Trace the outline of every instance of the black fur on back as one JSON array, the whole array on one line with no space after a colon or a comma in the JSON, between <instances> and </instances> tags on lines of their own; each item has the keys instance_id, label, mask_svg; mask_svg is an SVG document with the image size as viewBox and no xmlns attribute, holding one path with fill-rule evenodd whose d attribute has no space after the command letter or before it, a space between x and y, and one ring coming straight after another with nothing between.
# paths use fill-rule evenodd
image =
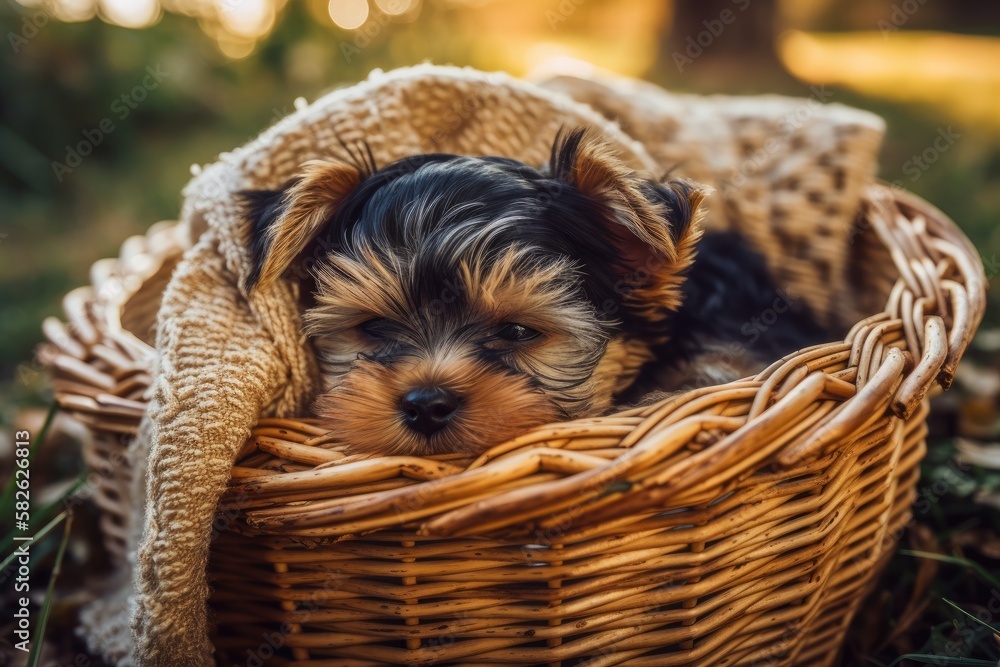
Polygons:
<instances>
[{"instance_id":1,"label":"black fur on back","mask_svg":"<svg viewBox=\"0 0 1000 667\"><path fill-rule=\"evenodd\" d=\"M670 341L656 350L658 359L665 363L678 363L696 356L708 341L737 343L755 359L767 363L804 347L833 340L834 334L820 325L802 299L781 290L777 285L763 257L750 248L748 240L738 232L707 232L698 243L696 259L683 286L683 304L669 321Z\"/></svg>"}]
</instances>

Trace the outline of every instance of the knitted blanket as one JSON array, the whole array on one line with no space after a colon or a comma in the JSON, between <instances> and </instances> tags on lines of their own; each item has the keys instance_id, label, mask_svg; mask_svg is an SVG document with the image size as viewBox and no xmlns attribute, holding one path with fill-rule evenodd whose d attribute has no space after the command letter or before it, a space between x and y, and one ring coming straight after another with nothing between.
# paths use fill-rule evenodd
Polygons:
<instances>
[{"instance_id":1,"label":"knitted blanket","mask_svg":"<svg viewBox=\"0 0 1000 667\"><path fill-rule=\"evenodd\" d=\"M140 480L132 503L136 510L131 583L84 614L85 633L110 661L153 667L214 665L209 634L207 563L212 535L217 528L215 509L239 449L259 417L304 415L319 385L314 356L304 336L294 288L282 280L247 297L241 289L249 267L247 233L236 194L243 189L276 188L295 175L303 161L342 154L341 143L367 142L379 164L425 152L507 156L541 166L560 127L590 126L602 134L634 169L657 175L674 166L678 173L717 187L708 224L742 228L771 261L793 250L802 261L782 257L780 279L811 300L818 313L831 312L827 295L843 281L844 255L862 186L872 178L883 125L876 116L844 107L783 98L703 98L675 96L649 85L619 80L560 79L537 85L473 70L424 65L385 73L377 71L361 84L335 91L279 122L253 141L201 171L186 187L182 216L192 244L163 294L156 344L159 355L148 413L131 452ZM809 235L817 230L845 240L839 252L822 245L824 256L808 262ZM131 636L121 617L131 613Z\"/></svg>"}]
</instances>

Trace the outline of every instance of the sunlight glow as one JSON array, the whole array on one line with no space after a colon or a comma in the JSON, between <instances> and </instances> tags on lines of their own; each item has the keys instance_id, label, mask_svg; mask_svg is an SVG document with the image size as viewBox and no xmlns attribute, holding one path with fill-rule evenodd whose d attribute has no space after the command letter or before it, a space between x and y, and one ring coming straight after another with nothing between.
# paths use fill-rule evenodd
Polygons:
<instances>
[{"instance_id":1,"label":"sunlight glow","mask_svg":"<svg viewBox=\"0 0 1000 667\"><path fill-rule=\"evenodd\" d=\"M584 78L589 78L595 75L599 69L590 62L555 51L543 51L535 55L534 64L527 74L527 78L533 80L544 80L551 77L560 76L570 76Z\"/></svg>"},{"instance_id":2,"label":"sunlight glow","mask_svg":"<svg viewBox=\"0 0 1000 667\"><path fill-rule=\"evenodd\" d=\"M789 31L778 40L778 52L783 63L794 76L809 83L841 85L866 95L901 102L914 102L936 107L961 122L1000 126L995 100L1000 97L1000 38L936 32L901 31L890 34L888 38L876 31L830 34Z\"/></svg>"},{"instance_id":3,"label":"sunlight glow","mask_svg":"<svg viewBox=\"0 0 1000 667\"><path fill-rule=\"evenodd\" d=\"M273 28L275 21L275 10L274 3L270 0L219 0L219 15L222 26L229 32L236 36L251 38L257 38L265 35Z\"/></svg>"},{"instance_id":4,"label":"sunlight glow","mask_svg":"<svg viewBox=\"0 0 1000 667\"><path fill-rule=\"evenodd\" d=\"M103 19L109 23L128 28L137 29L147 27L154 24L160 16L160 8L157 0L100 0L100 13Z\"/></svg>"},{"instance_id":5,"label":"sunlight glow","mask_svg":"<svg viewBox=\"0 0 1000 667\"><path fill-rule=\"evenodd\" d=\"M383 13L394 16L406 13L414 4L413 0L375 0L375 4Z\"/></svg>"},{"instance_id":6,"label":"sunlight glow","mask_svg":"<svg viewBox=\"0 0 1000 667\"><path fill-rule=\"evenodd\" d=\"M343 43L347 46L378 41L399 62L417 62L443 47L433 33L447 26L465 50L469 65L488 70L502 69L517 75L540 68L564 67L561 59L593 62L597 67L625 75L640 76L656 64L661 34L668 21L672 0L564 0L541 3L535 0L435 0L453 10L426 19L422 0L301 0L307 13L322 26L358 32ZM129 28L143 28L153 25L166 13L190 17L228 59L240 59L252 55L277 24L288 0L13 0L27 7L38 7L53 18L68 22L87 21L97 16L105 22ZM328 55L330 44L314 43L314 57L296 68L299 83L316 83L330 76L333 65ZM403 25L418 21L423 14L429 31L409 30ZM407 37L397 40L388 37L397 30Z\"/></svg>"},{"instance_id":7,"label":"sunlight glow","mask_svg":"<svg viewBox=\"0 0 1000 667\"><path fill-rule=\"evenodd\" d=\"M369 16L369 8L367 0L330 0L328 10L331 18L337 26L350 30L356 29L362 26Z\"/></svg>"},{"instance_id":8,"label":"sunlight glow","mask_svg":"<svg viewBox=\"0 0 1000 667\"><path fill-rule=\"evenodd\" d=\"M235 60L247 57L252 53L256 44L255 40L244 40L222 37L217 40L218 47L223 54L228 57Z\"/></svg>"},{"instance_id":9,"label":"sunlight glow","mask_svg":"<svg viewBox=\"0 0 1000 667\"><path fill-rule=\"evenodd\" d=\"M97 14L97 8L95 0L61 0L51 5L50 5L54 17L65 22L78 22L90 20Z\"/></svg>"}]
</instances>

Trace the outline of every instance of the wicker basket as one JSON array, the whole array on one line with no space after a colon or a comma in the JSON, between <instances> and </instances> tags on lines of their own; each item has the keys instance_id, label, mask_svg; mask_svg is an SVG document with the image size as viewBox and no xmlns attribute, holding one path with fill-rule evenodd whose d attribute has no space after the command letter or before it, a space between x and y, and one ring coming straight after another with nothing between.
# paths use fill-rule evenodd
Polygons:
<instances>
[{"instance_id":1,"label":"wicker basket","mask_svg":"<svg viewBox=\"0 0 1000 667\"><path fill-rule=\"evenodd\" d=\"M848 624L909 520L926 432L927 394L936 384L946 388L984 310L985 279L975 249L942 213L910 194L872 185L858 219L852 259L858 290L840 303L876 304L842 341L811 347L776 362L755 378L689 392L640 409L536 429L473 460L456 456L359 459L328 445L324 432L309 420L262 420L242 450L220 512L211 563L217 647L223 664L368 665L397 664L707 665L835 663ZM68 328L53 319L45 322L59 403L96 433L88 463L103 470L120 455L143 410L143 390L148 382L149 332L160 291L183 246L177 233L161 226L126 244L120 260L97 266L93 285L66 297ZM97 492L109 549L120 557L127 523L128 469L114 465Z\"/></svg>"}]
</instances>

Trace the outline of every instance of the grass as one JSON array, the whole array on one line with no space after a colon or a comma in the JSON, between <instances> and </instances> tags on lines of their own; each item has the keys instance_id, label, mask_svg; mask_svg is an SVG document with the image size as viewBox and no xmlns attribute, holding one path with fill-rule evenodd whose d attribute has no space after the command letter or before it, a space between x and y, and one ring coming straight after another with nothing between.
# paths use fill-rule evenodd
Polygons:
<instances>
[{"instance_id":1,"label":"grass","mask_svg":"<svg viewBox=\"0 0 1000 667\"><path fill-rule=\"evenodd\" d=\"M967 611L957 604L946 598L942 598L943 602L944 602L958 611L963 615L975 622L987 628L995 634L1000 634L1000 630L999 630L979 617Z\"/></svg>"},{"instance_id":2,"label":"grass","mask_svg":"<svg viewBox=\"0 0 1000 667\"><path fill-rule=\"evenodd\" d=\"M1000 578L990 572L983 566L967 559L955 556L949 556L941 554L903 549L899 553L905 556L912 556L934 560L940 562L958 565L968 568L973 571L984 581L988 583L996 589L1000 589Z\"/></svg>"},{"instance_id":3,"label":"grass","mask_svg":"<svg viewBox=\"0 0 1000 667\"><path fill-rule=\"evenodd\" d=\"M72 530L73 516L70 512L65 522L64 531L50 576L45 598L37 622L35 636L32 641L27 659L27 667L38 667L41 657L41 653L46 630L53 603L55 587L60 574L63 561Z\"/></svg>"},{"instance_id":4,"label":"grass","mask_svg":"<svg viewBox=\"0 0 1000 667\"><path fill-rule=\"evenodd\" d=\"M907 660L912 660L921 664L946 665L975 666L987 666L996 667L998 663L996 661L968 658L942 656L932 654L905 654L890 663L888 667L894 667L902 663Z\"/></svg>"},{"instance_id":5,"label":"grass","mask_svg":"<svg viewBox=\"0 0 1000 667\"><path fill-rule=\"evenodd\" d=\"M868 633L875 640L852 649L845 664L868 664L883 667L924 664L951 665L1000 665L1000 634L996 604L1000 599L1000 570L997 566L998 551L991 550L990 544L1000 545L1000 515L979 503L982 493L996 490L997 471L957 463L952 439L932 436L922 467L914 518L899 549L880 580L878 589L862 607L851 631L855 639ZM970 397L961 397L960 408Z\"/></svg>"},{"instance_id":6,"label":"grass","mask_svg":"<svg viewBox=\"0 0 1000 667\"><path fill-rule=\"evenodd\" d=\"M32 536L32 543L40 542L46 535L60 523L67 518L68 512L64 511L53 519L40 530ZM13 549L3 561L0 561L0 571L3 571L7 566L11 564L18 554L17 550ZM11 547L7 546L5 549Z\"/></svg>"}]
</instances>

